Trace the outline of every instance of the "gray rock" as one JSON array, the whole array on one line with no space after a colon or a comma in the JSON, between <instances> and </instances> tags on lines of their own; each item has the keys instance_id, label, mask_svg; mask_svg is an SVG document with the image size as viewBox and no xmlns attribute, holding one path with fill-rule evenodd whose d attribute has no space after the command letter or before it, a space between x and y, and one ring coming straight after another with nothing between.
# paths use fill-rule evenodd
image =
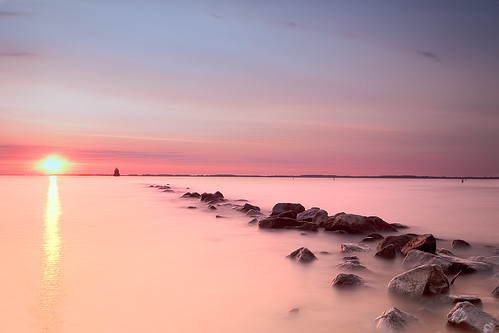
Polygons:
<instances>
[{"instance_id":1,"label":"gray rock","mask_svg":"<svg viewBox=\"0 0 499 333\"><path fill-rule=\"evenodd\" d=\"M408 252L414 249L430 253L435 254L436 250L436 241L433 235L429 234L425 234L423 235L419 235L415 237L408 242L406 244L399 252L404 256L406 256Z\"/></svg>"},{"instance_id":2,"label":"gray rock","mask_svg":"<svg viewBox=\"0 0 499 333\"><path fill-rule=\"evenodd\" d=\"M381 316L378 317L374 320L378 323L376 325L377 329L386 332L399 332L410 331L412 327L416 326L420 328L425 325L425 323L413 315L406 312L400 310L394 307L390 309L383 312Z\"/></svg>"},{"instance_id":3,"label":"gray rock","mask_svg":"<svg viewBox=\"0 0 499 333\"><path fill-rule=\"evenodd\" d=\"M496 286L494 290L493 290L491 294L496 298L499 298L499 285L497 286Z\"/></svg>"},{"instance_id":4,"label":"gray rock","mask_svg":"<svg viewBox=\"0 0 499 333\"><path fill-rule=\"evenodd\" d=\"M371 250L368 246L364 244L354 243L342 243L340 246L340 251L343 252L370 252Z\"/></svg>"},{"instance_id":5,"label":"gray rock","mask_svg":"<svg viewBox=\"0 0 499 333\"><path fill-rule=\"evenodd\" d=\"M437 265L423 265L425 266L420 266L398 275L393 278L389 283L388 290L395 293L414 297L429 296L437 295L447 293L449 289L449 282L441 267Z\"/></svg>"},{"instance_id":6,"label":"gray rock","mask_svg":"<svg viewBox=\"0 0 499 333\"><path fill-rule=\"evenodd\" d=\"M201 194L200 199L201 201L211 203L217 203L223 201L223 196L218 195L215 193L208 193L204 192L206 193ZM219 193L221 192L216 192Z\"/></svg>"},{"instance_id":7,"label":"gray rock","mask_svg":"<svg viewBox=\"0 0 499 333\"><path fill-rule=\"evenodd\" d=\"M375 256L378 257L388 259L393 259L396 257L395 246L394 244L389 244L382 249L377 252L376 252Z\"/></svg>"},{"instance_id":8,"label":"gray rock","mask_svg":"<svg viewBox=\"0 0 499 333\"><path fill-rule=\"evenodd\" d=\"M353 271L362 270L367 270L367 268L363 265L361 264L359 260L347 260L335 266L340 268L342 268L341 269Z\"/></svg>"},{"instance_id":9,"label":"gray rock","mask_svg":"<svg viewBox=\"0 0 499 333\"><path fill-rule=\"evenodd\" d=\"M245 203L243 207L238 210L246 213L252 210L260 212L260 208L257 206L252 205L248 203Z\"/></svg>"},{"instance_id":10,"label":"gray rock","mask_svg":"<svg viewBox=\"0 0 499 333\"><path fill-rule=\"evenodd\" d=\"M359 276L354 274L339 273L331 282L331 284L336 287L354 287L365 286L367 285L366 281Z\"/></svg>"},{"instance_id":11,"label":"gray rock","mask_svg":"<svg viewBox=\"0 0 499 333\"><path fill-rule=\"evenodd\" d=\"M328 219L328 212L317 207L313 207L309 209L302 212L298 213L296 219L300 221L311 222L313 222L319 224L326 222Z\"/></svg>"},{"instance_id":12,"label":"gray rock","mask_svg":"<svg viewBox=\"0 0 499 333\"><path fill-rule=\"evenodd\" d=\"M254 218L248 222L249 225L253 225L258 223L258 220L255 218Z\"/></svg>"},{"instance_id":13,"label":"gray rock","mask_svg":"<svg viewBox=\"0 0 499 333\"><path fill-rule=\"evenodd\" d=\"M460 239L457 239L452 241L451 246L453 248L465 248L470 247L470 245L469 243L465 241Z\"/></svg>"},{"instance_id":14,"label":"gray rock","mask_svg":"<svg viewBox=\"0 0 499 333\"><path fill-rule=\"evenodd\" d=\"M387 246L387 245L392 244L395 246L395 251L399 252L400 254L401 249L411 240L418 235L414 234L402 234L404 235L392 236L388 236L377 245L377 249L380 250Z\"/></svg>"},{"instance_id":15,"label":"gray rock","mask_svg":"<svg viewBox=\"0 0 499 333\"><path fill-rule=\"evenodd\" d=\"M364 216L353 214L338 214L333 217L329 218L327 222L324 223L325 231L333 231L342 230L352 234L364 234L373 232L386 231L398 231L394 227L380 218L375 216Z\"/></svg>"},{"instance_id":16,"label":"gray rock","mask_svg":"<svg viewBox=\"0 0 499 333\"><path fill-rule=\"evenodd\" d=\"M440 300L444 302L445 303L451 303L455 304L460 302L464 302L466 301L471 303L475 305L481 305L482 301L478 296L474 295L458 295L460 296L452 295L445 295L440 297Z\"/></svg>"},{"instance_id":17,"label":"gray rock","mask_svg":"<svg viewBox=\"0 0 499 333\"><path fill-rule=\"evenodd\" d=\"M255 210L252 209L250 210L245 214L251 217L264 215L259 211Z\"/></svg>"},{"instance_id":18,"label":"gray rock","mask_svg":"<svg viewBox=\"0 0 499 333\"><path fill-rule=\"evenodd\" d=\"M451 325L460 328L480 332L490 333L499 331L499 320L487 313L478 309L472 304L468 302L461 302L456 304L447 316L447 322Z\"/></svg>"},{"instance_id":19,"label":"gray rock","mask_svg":"<svg viewBox=\"0 0 499 333\"><path fill-rule=\"evenodd\" d=\"M405 268L414 268L423 265L434 264L439 265L446 274L456 274L460 272L463 274L467 274L477 272L492 272L492 265L488 263L444 255L437 255L417 250L411 250L404 259L403 264Z\"/></svg>"},{"instance_id":20,"label":"gray rock","mask_svg":"<svg viewBox=\"0 0 499 333\"><path fill-rule=\"evenodd\" d=\"M308 263L313 261L317 259L317 258L313 253L312 251L305 247L301 247L290 254L287 256L290 258L303 263Z\"/></svg>"},{"instance_id":21,"label":"gray rock","mask_svg":"<svg viewBox=\"0 0 499 333\"><path fill-rule=\"evenodd\" d=\"M272 211L271 216L277 215L280 213L291 210L296 212L297 214L302 212L306 210L305 209L304 206L298 203L278 203L273 207Z\"/></svg>"}]
</instances>

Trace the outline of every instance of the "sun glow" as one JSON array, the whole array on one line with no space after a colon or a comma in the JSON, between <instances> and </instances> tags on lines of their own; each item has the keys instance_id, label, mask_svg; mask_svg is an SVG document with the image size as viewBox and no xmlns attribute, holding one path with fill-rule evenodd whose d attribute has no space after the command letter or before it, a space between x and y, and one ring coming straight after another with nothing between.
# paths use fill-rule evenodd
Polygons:
<instances>
[{"instance_id":1,"label":"sun glow","mask_svg":"<svg viewBox=\"0 0 499 333\"><path fill-rule=\"evenodd\" d=\"M63 158L57 155L51 155L38 162L36 168L50 174L62 173L66 171L69 167L69 162Z\"/></svg>"}]
</instances>

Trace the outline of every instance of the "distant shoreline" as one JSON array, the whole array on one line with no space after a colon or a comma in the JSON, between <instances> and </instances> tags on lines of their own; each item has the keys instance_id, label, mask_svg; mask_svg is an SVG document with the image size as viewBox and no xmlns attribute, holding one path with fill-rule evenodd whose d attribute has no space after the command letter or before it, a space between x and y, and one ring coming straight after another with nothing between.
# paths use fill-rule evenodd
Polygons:
<instances>
[{"instance_id":1,"label":"distant shoreline","mask_svg":"<svg viewBox=\"0 0 499 333\"><path fill-rule=\"evenodd\" d=\"M345 175L245 175L223 174L195 175L187 174L127 174L120 177L197 177L230 178L319 178L332 179L336 178L369 179L436 179L481 180L495 180L499 179L499 176L485 176L481 177L477 176L466 176L462 177L456 176L428 176L406 175L389 175L367 176L363 175L359 176ZM82 176L86 177L91 176L99 176L112 177L114 174L54 174L58 176ZM45 176L47 175L34 174L30 175L24 174L0 174L0 176Z\"/></svg>"}]
</instances>

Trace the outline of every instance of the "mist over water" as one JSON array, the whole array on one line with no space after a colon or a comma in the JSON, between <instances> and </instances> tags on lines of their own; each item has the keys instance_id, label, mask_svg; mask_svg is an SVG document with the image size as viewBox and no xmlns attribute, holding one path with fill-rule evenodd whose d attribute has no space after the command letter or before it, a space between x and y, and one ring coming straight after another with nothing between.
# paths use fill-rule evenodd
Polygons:
<instances>
[{"instance_id":1,"label":"mist over water","mask_svg":"<svg viewBox=\"0 0 499 333\"><path fill-rule=\"evenodd\" d=\"M0 177L2 188L7 195L0 203L2 238L0 245L0 291L6 301L0 302L1 332L329 332L358 332L374 330L374 319L393 306L416 315L429 324L429 331L451 331L445 326L446 315L453 306L398 298L387 294L387 284L393 276L404 271L400 257L393 261L378 260L374 255L376 243L369 243L372 253L354 253L369 270L356 273L369 282L370 288L357 290L338 290L330 286L330 280L343 271L337 266L345 254L339 252L340 242L360 242L362 236L342 236L322 231L302 233L294 230L259 230L257 226L248 225L250 218L225 205L212 212L197 200L179 198L186 191L213 192L219 190L233 203L244 198L268 214L276 202L300 202L307 208L315 206L325 209L331 215L340 212L379 216L388 222L397 222L411 226L408 232L432 233L440 239L437 246L450 249L451 239L460 238L472 243L472 250L452 250L463 258L473 255L493 255L491 246L497 247L499 182L494 180L469 180L464 183L454 180L236 178L156 177ZM451 294L476 294L482 297L484 311L498 317L499 303L489 295L499 281L489 278L478 279L471 275L458 278L451 290ZM301 246L309 247L320 259L308 265L301 265L285 257ZM175 193L149 188L150 184L170 185ZM421 307L431 309L431 313L418 311Z\"/></svg>"}]
</instances>

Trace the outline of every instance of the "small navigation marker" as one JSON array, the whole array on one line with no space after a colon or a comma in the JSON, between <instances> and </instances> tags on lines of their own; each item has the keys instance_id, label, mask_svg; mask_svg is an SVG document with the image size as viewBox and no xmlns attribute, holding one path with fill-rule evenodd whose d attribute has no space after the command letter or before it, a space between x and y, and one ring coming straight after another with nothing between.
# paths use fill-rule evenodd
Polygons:
<instances>
[{"instance_id":1,"label":"small navigation marker","mask_svg":"<svg viewBox=\"0 0 499 333\"><path fill-rule=\"evenodd\" d=\"M116 167L114 171L113 177L114 176L120 176L120 173L118 168Z\"/></svg>"}]
</instances>

